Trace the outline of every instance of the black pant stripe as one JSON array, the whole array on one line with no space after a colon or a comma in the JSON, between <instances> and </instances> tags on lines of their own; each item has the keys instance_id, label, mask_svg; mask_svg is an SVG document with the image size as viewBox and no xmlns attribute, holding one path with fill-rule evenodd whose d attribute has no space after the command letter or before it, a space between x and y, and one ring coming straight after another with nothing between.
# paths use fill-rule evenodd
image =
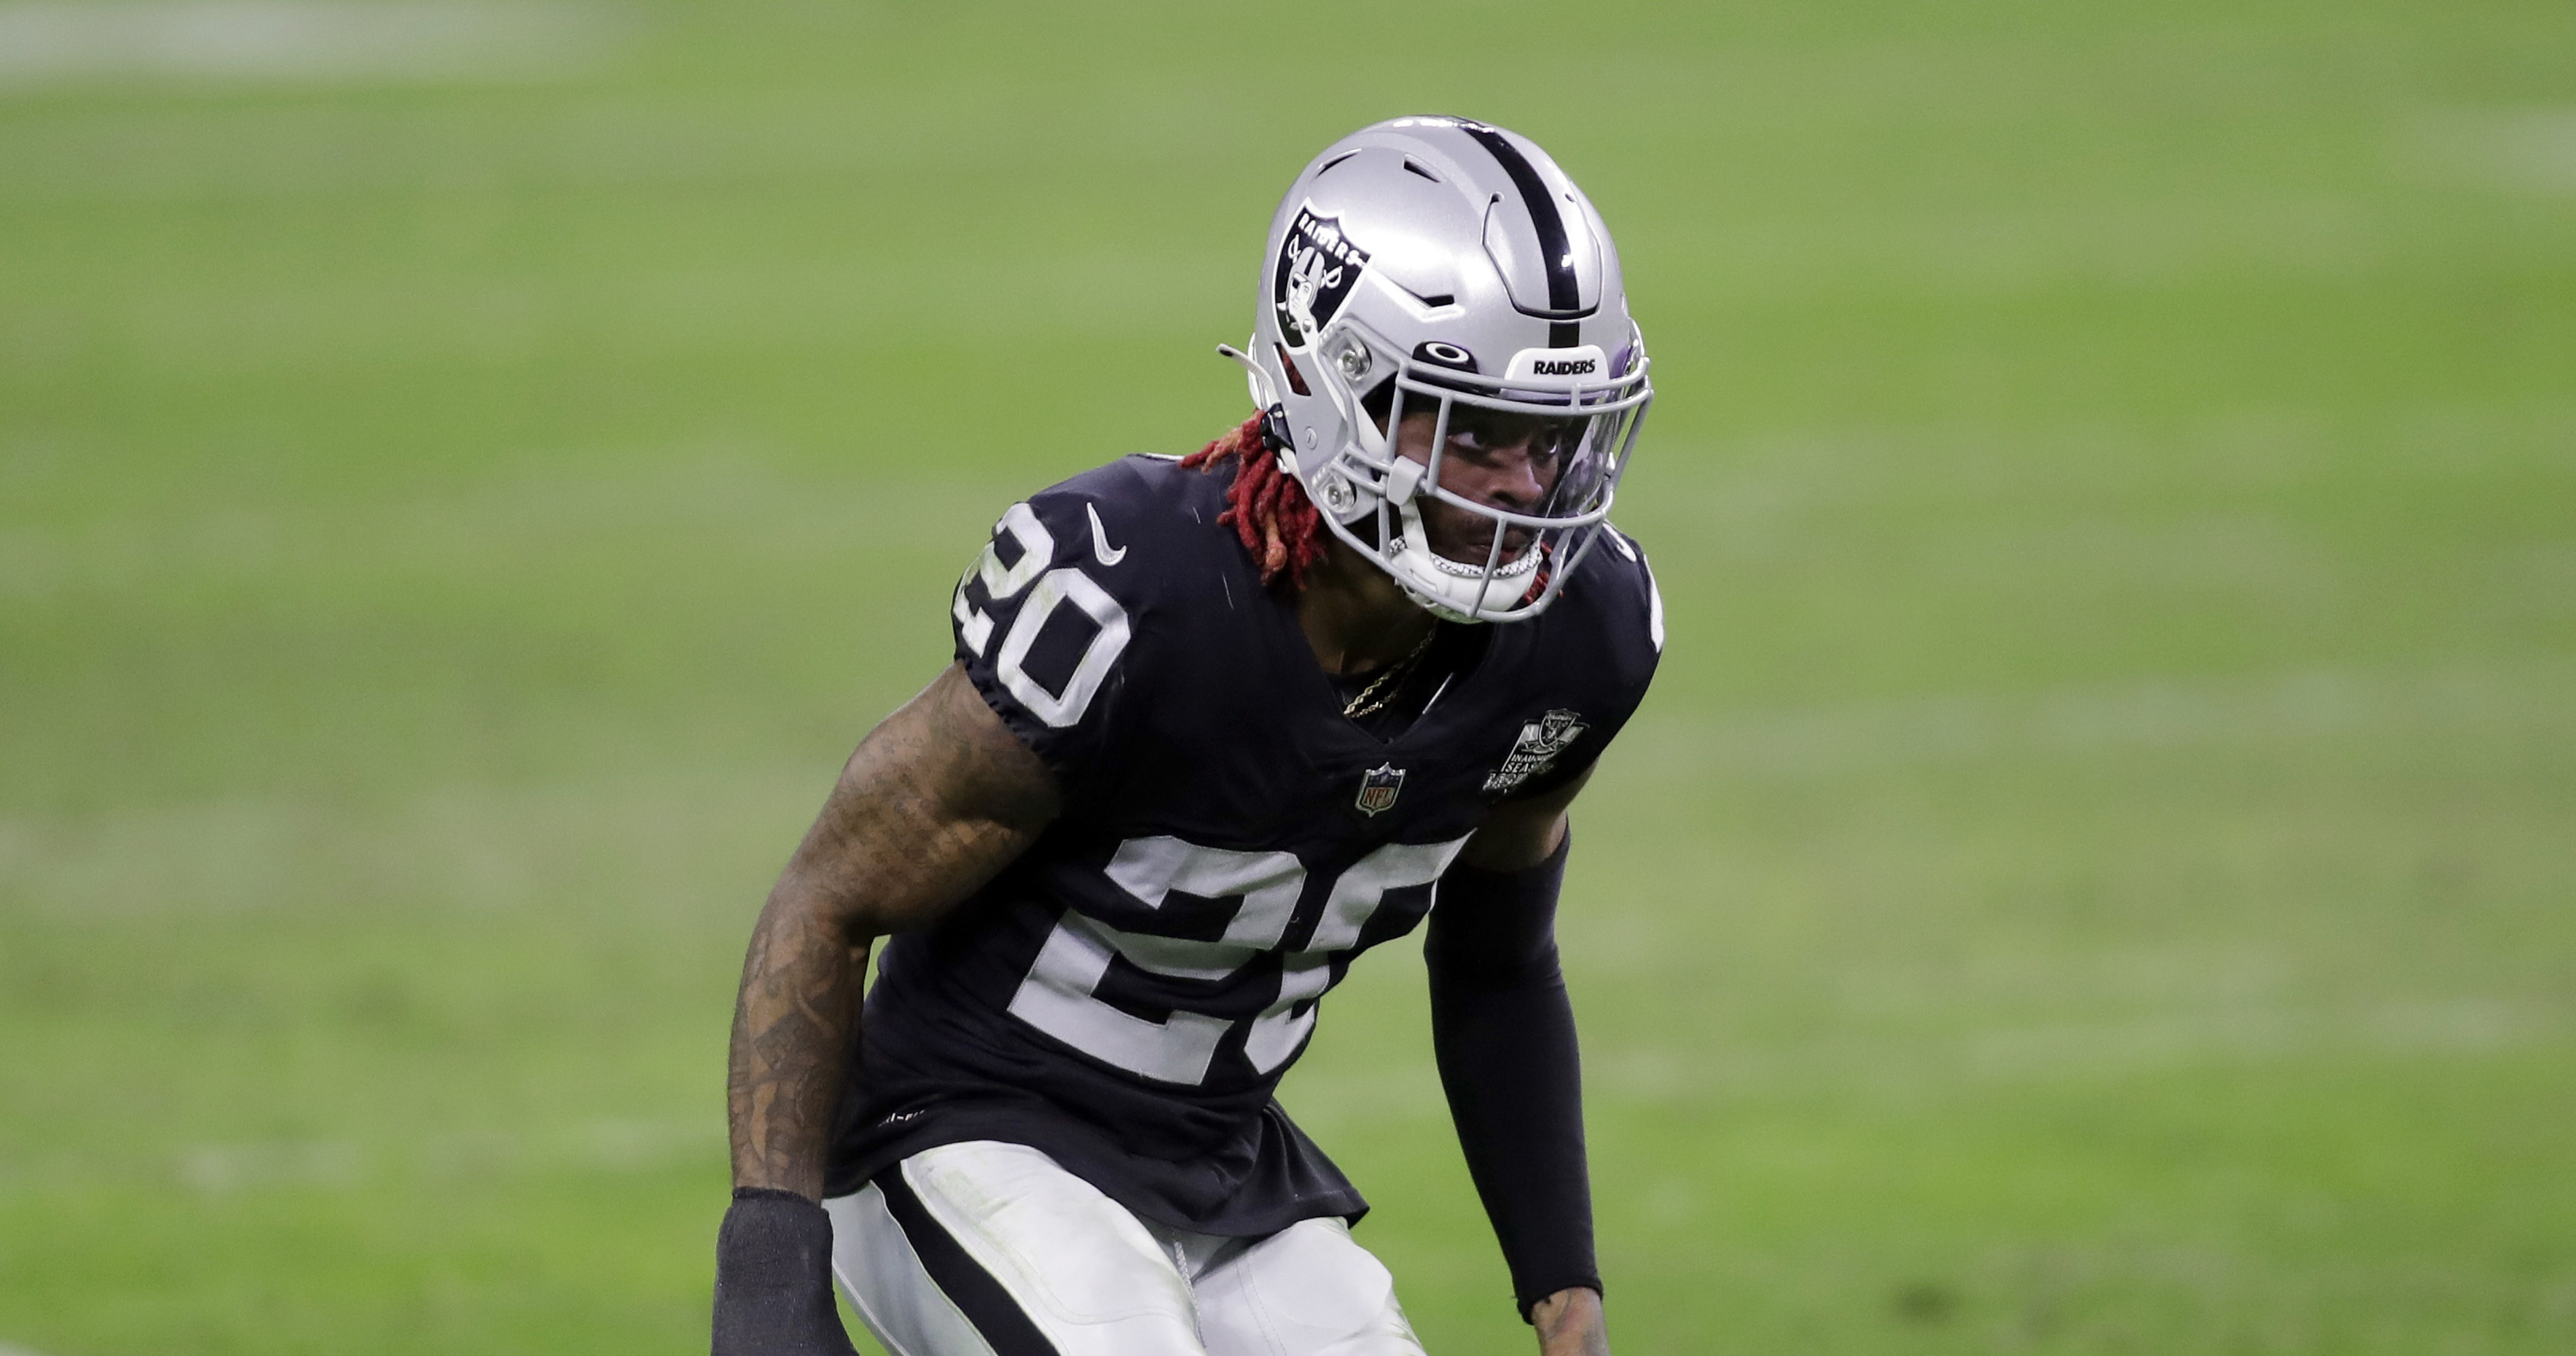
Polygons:
<instances>
[{"instance_id":1,"label":"black pant stripe","mask_svg":"<svg viewBox=\"0 0 2576 1356\"><path fill-rule=\"evenodd\" d=\"M999 1356L1060 1356L1056 1349L998 1280L980 1264L934 1218L903 1179L899 1165L880 1173L873 1182L933 1281L961 1311Z\"/></svg>"}]
</instances>

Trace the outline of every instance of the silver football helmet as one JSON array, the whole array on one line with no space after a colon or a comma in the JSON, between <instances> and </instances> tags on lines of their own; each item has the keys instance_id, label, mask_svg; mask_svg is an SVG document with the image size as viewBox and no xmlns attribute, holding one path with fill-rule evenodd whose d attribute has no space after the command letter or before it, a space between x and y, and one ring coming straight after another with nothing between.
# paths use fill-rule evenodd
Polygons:
<instances>
[{"instance_id":1,"label":"silver football helmet","mask_svg":"<svg viewBox=\"0 0 2576 1356\"><path fill-rule=\"evenodd\" d=\"M1546 153L1522 136L1468 119L1416 115L1375 124L1335 142L1304 169L1282 201L1269 232L1251 351L1222 350L1249 369L1252 395L1288 448L1280 453L1334 534L1386 570L1413 599L1456 621L1523 621L1547 608L1600 531L1652 395L1641 337L1627 310L1618 255L1596 209ZM1463 453L1525 440L1541 497L1512 507L1479 501L1442 482ZM1437 551L1422 518L1428 500L1484 520ZM1422 459L1399 453L1399 429L1417 415L1430 421L1407 440Z\"/></svg>"}]
</instances>

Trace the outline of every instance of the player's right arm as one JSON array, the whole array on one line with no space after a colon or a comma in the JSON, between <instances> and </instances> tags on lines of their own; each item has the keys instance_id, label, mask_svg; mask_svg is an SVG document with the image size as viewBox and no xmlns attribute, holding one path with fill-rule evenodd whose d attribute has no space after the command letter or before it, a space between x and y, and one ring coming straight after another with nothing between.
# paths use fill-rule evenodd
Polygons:
<instances>
[{"instance_id":1,"label":"player's right arm","mask_svg":"<svg viewBox=\"0 0 2576 1356\"><path fill-rule=\"evenodd\" d=\"M953 665L868 735L848 761L829 799L768 896L748 948L731 1035L728 1108L735 1185L819 1197L830 1125L854 1031L864 963L876 938L934 923L1024 851L1059 810L1058 791L1050 772L980 697L961 668Z\"/></svg>"},{"instance_id":2,"label":"player's right arm","mask_svg":"<svg viewBox=\"0 0 2576 1356\"><path fill-rule=\"evenodd\" d=\"M816 1200L822 1188L831 1123L856 1030L864 969L875 938L933 923L1018 856L1059 812L1058 785L1036 755L1002 723L961 668L954 665L869 734L850 758L822 811L769 894L748 949L732 1030L727 1097L735 1192L719 1235L713 1330L715 1356L851 1356L829 1289L830 1224Z\"/></svg>"}]
</instances>

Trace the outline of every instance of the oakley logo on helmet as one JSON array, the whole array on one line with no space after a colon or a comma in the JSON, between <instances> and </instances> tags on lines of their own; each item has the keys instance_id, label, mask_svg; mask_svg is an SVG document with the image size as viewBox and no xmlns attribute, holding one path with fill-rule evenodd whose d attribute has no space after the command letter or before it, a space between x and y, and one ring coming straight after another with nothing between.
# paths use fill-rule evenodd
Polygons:
<instances>
[{"instance_id":1,"label":"oakley logo on helmet","mask_svg":"<svg viewBox=\"0 0 2576 1356\"><path fill-rule=\"evenodd\" d=\"M1345 238L1338 218L1319 216L1308 206L1301 206L1280 250L1273 280L1273 299L1282 333L1290 345L1302 348L1339 312L1368 264L1369 254Z\"/></svg>"},{"instance_id":2,"label":"oakley logo on helmet","mask_svg":"<svg viewBox=\"0 0 2576 1356\"><path fill-rule=\"evenodd\" d=\"M1412 354L1416 361L1471 373L1480 371L1474 356L1463 347L1443 341L1432 340L1419 343Z\"/></svg>"}]
</instances>

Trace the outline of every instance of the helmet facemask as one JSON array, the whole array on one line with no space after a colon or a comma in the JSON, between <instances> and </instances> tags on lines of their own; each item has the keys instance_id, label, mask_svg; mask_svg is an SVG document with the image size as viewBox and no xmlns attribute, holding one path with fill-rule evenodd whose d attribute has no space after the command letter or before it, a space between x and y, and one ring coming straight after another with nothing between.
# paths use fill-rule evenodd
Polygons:
<instances>
[{"instance_id":1,"label":"helmet facemask","mask_svg":"<svg viewBox=\"0 0 2576 1356\"><path fill-rule=\"evenodd\" d=\"M1300 456L1297 467L1334 535L1384 569L1420 604L1451 621L1516 621L1535 616L1552 602L1606 520L1652 395L1641 348L1632 337L1615 362L1593 362L1583 375L1488 377L1443 364L1436 343L1408 355L1347 317L1321 335L1300 375L1342 413L1339 445L1328 457ZM1489 502L1461 488L1484 470L1506 465L1525 474L1531 490L1521 502Z\"/></svg>"}]
</instances>

